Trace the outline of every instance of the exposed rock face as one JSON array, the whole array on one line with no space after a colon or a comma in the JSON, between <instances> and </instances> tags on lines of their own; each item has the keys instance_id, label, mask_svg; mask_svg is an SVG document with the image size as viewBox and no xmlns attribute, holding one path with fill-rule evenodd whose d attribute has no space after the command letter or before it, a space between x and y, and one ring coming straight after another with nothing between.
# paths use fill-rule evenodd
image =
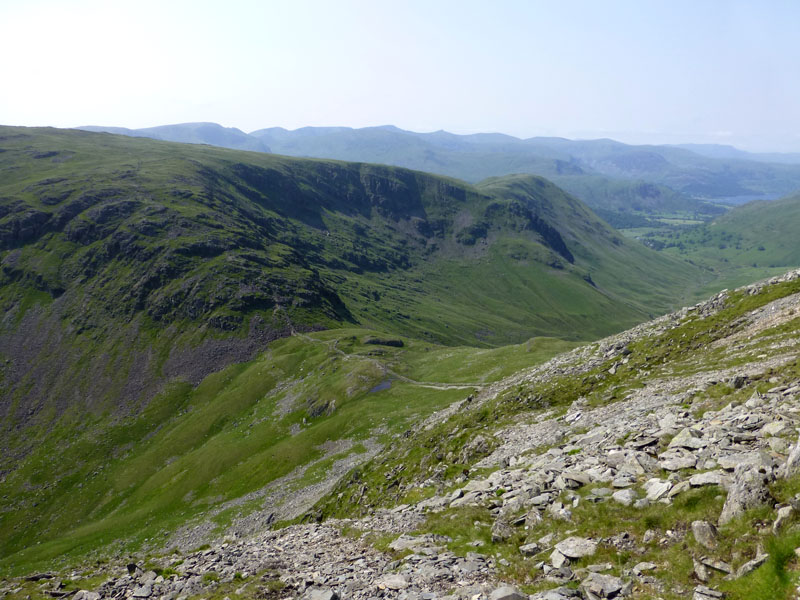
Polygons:
<instances>
[{"instance_id":1,"label":"exposed rock face","mask_svg":"<svg viewBox=\"0 0 800 600\"><path fill-rule=\"evenodd\" d=\"M774 478L771 471L748 464L741 464L735 468L733 481L721 514L719 518L719 525L724 525L747 510L766 504L770 501L771 497L767 486Z\"/></svg>"}]
</instances>

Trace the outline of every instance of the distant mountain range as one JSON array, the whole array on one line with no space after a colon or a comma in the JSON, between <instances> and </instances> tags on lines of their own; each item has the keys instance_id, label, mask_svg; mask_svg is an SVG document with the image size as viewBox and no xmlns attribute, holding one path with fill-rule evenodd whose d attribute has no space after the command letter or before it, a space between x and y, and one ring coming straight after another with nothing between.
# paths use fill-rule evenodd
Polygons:
<instances>
[{"instance_id":1,"label":"distant mountain range","mask_svg":"<svg viewBox=\"0 0 800 600\"><path fill-rule=\"evenodd\" d=\"M262 152L271 152L270 148L261 140L247 134L236 128L226 128L214 123L187 123L138 129L132 129L117 127L103 127L87 126L78 128L86 131L111 133L135 137L145 137L159 140L198 144L204 144L234 149Z\"/></svg>"},{"instance_id":2,"label":"distant mountain range","mask_svg":"<svg viewBox=\"0 0 800 600\"><path fill-rule=\"evenodd\" d=\"M639 214L687 213L707 218L720 213L722 209L709 203L738 204L757 199L773 199L800 190L800 158L794 155L752 154L727 146L701 145L669 146L633 146L607 139L579 140L540 137L525 139L494 133L459 135L446 132L416 133L389 126L354 129L346 127L306 127L290 131L282 128L267 128L247 133L211 123L190 123L134 130L104 127L88 127L84 129L192 143L203 143L244 150L267 151L292 156L387 164L455 177L473 183L489 177L523 173L544 176L585 202L595 210Z\"/></svg>"}]
</instances>

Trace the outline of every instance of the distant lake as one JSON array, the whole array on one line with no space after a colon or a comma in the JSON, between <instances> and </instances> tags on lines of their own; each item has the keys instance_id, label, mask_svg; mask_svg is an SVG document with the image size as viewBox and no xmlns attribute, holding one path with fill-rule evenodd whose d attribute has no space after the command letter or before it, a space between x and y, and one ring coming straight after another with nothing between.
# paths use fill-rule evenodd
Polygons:
<instances>
[{"instance_id":1,"label":"distant lake","mask_svg":"<svg viewBox=\"0 0 800 600\"><path fill-rule=\"evenodd\" d=\"M704 200L716 203L737 206L756 200L765 200L770 201L778 199L786 195L786 194L775 193L771 194L764 194L752 195L736 196L717 198L696 198L699 200Z\"/></svg>"}]
</instances>

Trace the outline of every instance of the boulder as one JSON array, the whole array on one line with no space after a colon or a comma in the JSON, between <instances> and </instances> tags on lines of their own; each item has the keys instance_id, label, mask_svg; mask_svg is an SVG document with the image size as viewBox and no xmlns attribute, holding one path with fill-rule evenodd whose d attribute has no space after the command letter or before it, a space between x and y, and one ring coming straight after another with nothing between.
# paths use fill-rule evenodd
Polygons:
<instances>
[{"instance_id":1,"label":"boulder","mask_svg":"<svg viewBox=\"0 0 800 600\"><path fill-rule=\"evenodd\" d=\"M303 597L304 600L339 600L338 594L334 591L328 588L313 588L306 592Z\"/></svg>"},{"instance_id":2,"label":"boulder","mask_svg":"<svg viewBox=\"0 0 800 600\"><path fill-rule=\"evenodd\" d=\"M518 547L521 553L526 556L533 556L537 554L543 550L538 544L534 542L535 543L531 543Z\"/></svg>"},{"instance_id":3,"label":"boulder","mask_svg":"<svg viewBox=\"0 0 800 600\"><path fill-rule=\"evenodd\" d=\"M400 574L392 574L383 578L378 584L381 585L387 589L394 590L402 590L409 587L409 582L405 576Z\"/></svg>"},{"instance_id":4,"label":"boulder","mask_svg":"<svg viewBox=\"0 0 800 600\"><path fill-rule=\"evenodd\" d=\"M708 442L702 439L701 433L694 429L690 428L684 428L670 441L668 448L674 448L679 447L694 450L700 449L707 446Z\"/></svg>"},{"instance_id":5,"label":"boulder","mask_svg":"<svg viewBox=\"0 0 800 600\"><path fill-rule=\"evenodd\" d=\"M735 574L735 578L739 578L750 573L762 565L768 560L769 556L768 554L759 554L753 559L745 563L739 567Z\"/></svg>"},{"instance_id":6,"label":"boulder","mask_svg":"<svg viewBox=\"0 0 800 600\"><path fill-rule=\"evenodd\" d=\"M630 506L637 499L637 495L635 491L629 488L627 489L622 489L617 491L612 495L612 499L617 502L625 506Z\"/></svg>"},{"instance_id":7,"label":"boulder","mask_svg":"<svg viewBox=\"0 0 800 600\"><path fill-rule=\"evenodd\" d=\"M772 472L747 464L736 466L733 478L718 524L722 526L747 510L763 505L771 501L771 497L767 486L772 480Z\"/></svg>"},{"instance_id":8,"label":"boulder","mask_svg":"<svg viewBox=\"0 0 800 600\"><path fill-rule=\"evenodd\" d=\"M514 529L508 522L503 519L497 519L494 523L491 530L492 542L496 543L504 541L510 538L514 533Z\"/></svg>"},{"instance_id":9,"label":"boulder","mask_svg":"<svg viewBox=\"0 0 800 600\"><path fill-rule=\"evenodd\" d=\"M726 487L730 484L729 478L722 470L715 470L703 473L698 473L689 478L689 482L692 487L700 487L710 485L718 485Z\"/></svg>"},{"instance_id":10,"label":"boulder","mask_svg":"<svg viewBox=\"0 0 800 600\"><path fill-rule=\"evenodd\" d=\"M797 473L800 468L800 440L792 448L786 462L782 468L780 473L781 477L787 478Z\"/></svg>"},{"instance_id":11,"label":"boulder","mask_svg":"<svg viewBox=\"0 0 800 600\"><path fill-rule=\"evenodd\" d=\"M646 495L646 499L653 502L658 500L666 495L672 487L672 485L669 481L661 480L657 478L649 479L645 485Z\"/></svg>"},{"instance_id":12,"label":"boulder","mask_svg":"<svg viewBox=\"0 0 800 600\"><path fill-rule=\"evenodd\" d=\"M582 581L581 586L585 594L590 598L613 598L619 596L625 584L621 578L610 575L595 573L591 573L587 578Z\"/></svg>"},{"instance_id":13,"label":"boulder","mask_svg":"<svg viewBox=\"0 0 800 600\"><path fill-rule=\"evenodd\" d=\"M574 559L593 555L597 549L597 543L589 539L577 537L571 537L563 540L555 545L556 550L568 558Z\"/></svg>"},{"instance_id":14,"label":"boulder","mask_svg":"<svg viewBox=\"0 0 800 600\"><path fill-rule=\"evenodd\" d=\"M492 591L489 597L489 600L528 600L528 595L524 594L514 587L508 586L503 586Z\"/></svg>"},{"instance_id":15,"label":"boulder","mask_svg":"<svg viewBox=\"0 0 800 600\"><path fill-rule=\"evenodd\" d=\"M551 553L550 558L551 563L554 568L559 569L565 566L569 566L569 559L558 550L556 549Z\"/></svg>"},{"instance_id":16,"label":"boulder","mask_svg":"<svg viewBox=\"0 0 800 600\"><path fill-rule=\"evenodd\" d=\"M691 523L691 529L696 541L701 545L707 549L714 549L717 545L718 534L715 526L707 521L698 520Z\"/></svg>"},{"instance_id":17,"label":"boulder","mask_svg":"<svg viewBox=\"0 0 800 600\"><path fill-rule=\"evenodd\" d=\"M724 593L712 589L705 586L700 585L695 587L693 597L692 595L692 600L716 600L724 598Z\"/></svg>"}]
</instances>

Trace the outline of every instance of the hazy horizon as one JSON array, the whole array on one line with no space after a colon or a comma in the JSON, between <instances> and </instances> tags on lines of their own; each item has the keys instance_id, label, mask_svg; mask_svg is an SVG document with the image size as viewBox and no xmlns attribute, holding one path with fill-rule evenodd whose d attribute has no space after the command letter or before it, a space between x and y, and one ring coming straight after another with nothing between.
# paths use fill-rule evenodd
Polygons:
<instances>
[{"instance_id":1,"label":"hazy horizon","mask_svg":"<svg viewBox=\"0 0 800 600\"><path fill-rule=\"evenodd\" d=\"M738 1L644 3L622 0L602 3L574 0L561 3L510 1L489 6L479 2L408 2L400 6L367 1L272 3L241 0L221 7L213 2L175 1L166 6L153 1L105 3L97 0L9 0L0 7L0 49L15 59L6 64L6 93L0 96L0 122L11 125L148 127L206 120L247 132L266 127L345 126L357 128L390 124L406 130L422 132L444 130L458 134L497 132L521 138L553 136L575 139L611 138L626 143L714 143L757 152L800 152L800 84L796 76L800 50L793 42L800 6L786 0L760 4Z\"/></svg>"}]
</instances>

